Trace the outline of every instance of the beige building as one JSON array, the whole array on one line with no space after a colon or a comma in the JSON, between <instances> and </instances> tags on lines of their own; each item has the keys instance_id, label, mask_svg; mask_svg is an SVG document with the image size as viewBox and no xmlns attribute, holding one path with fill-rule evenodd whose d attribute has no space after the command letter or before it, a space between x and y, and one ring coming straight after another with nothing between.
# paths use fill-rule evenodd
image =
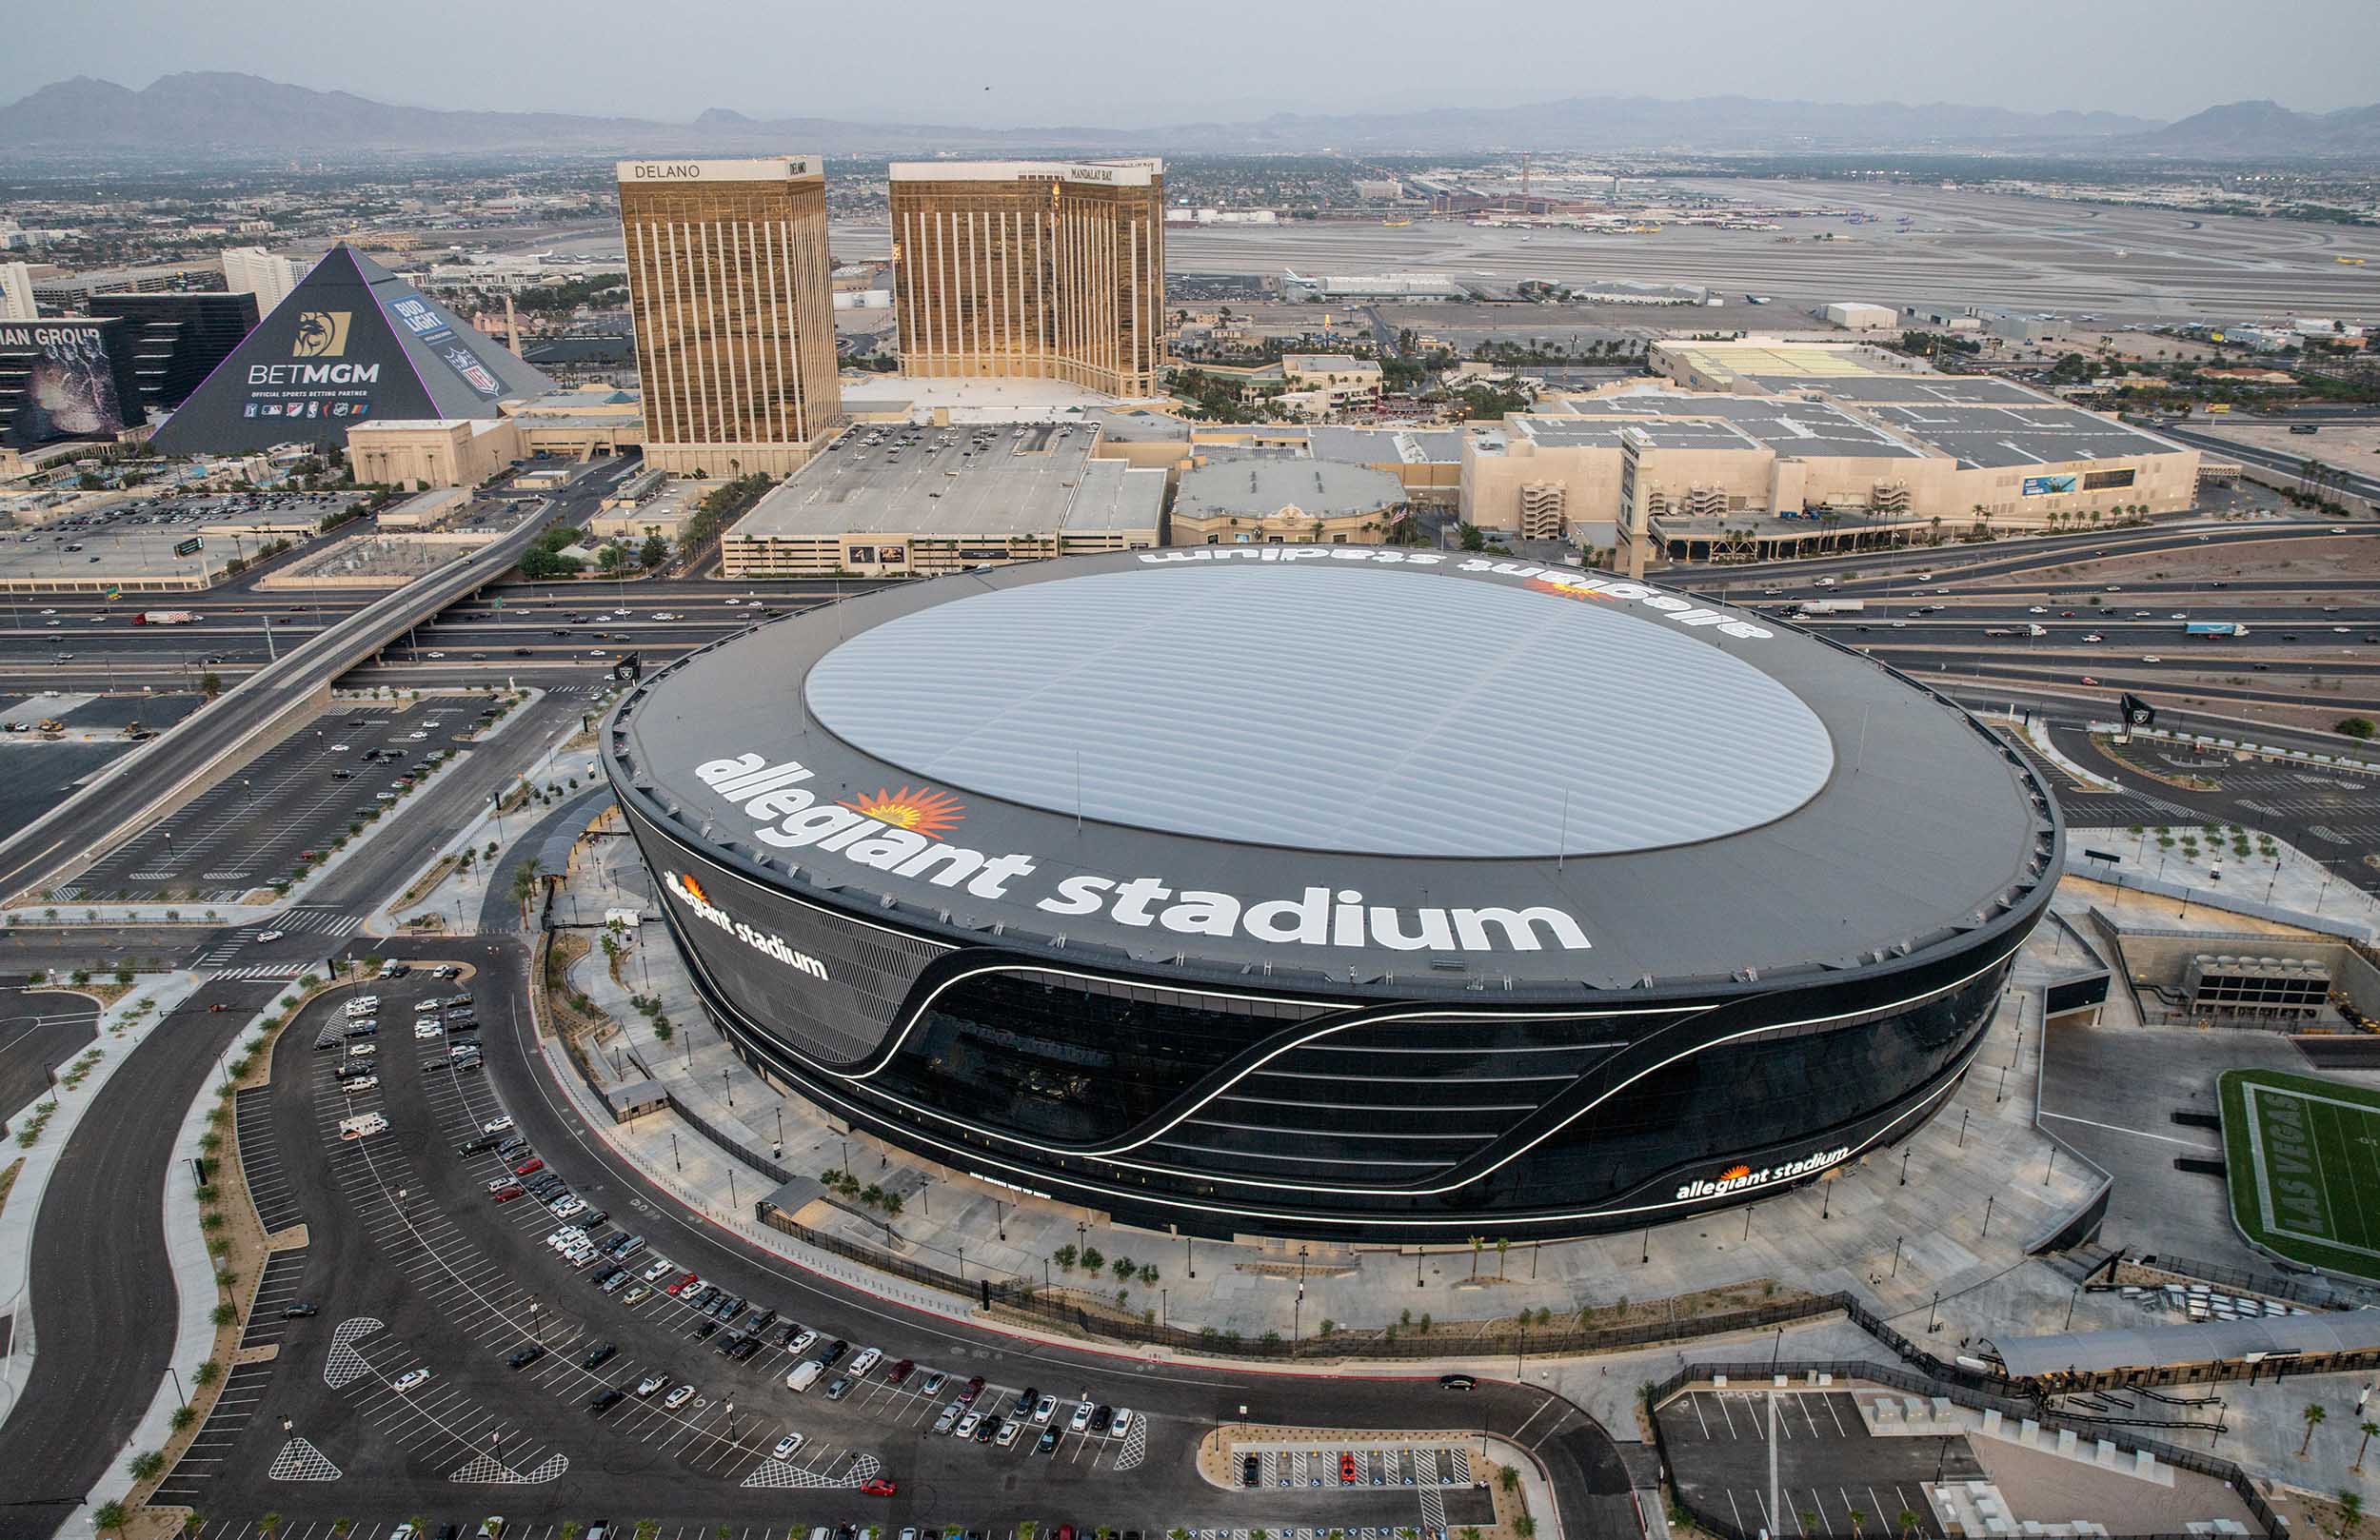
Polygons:
<instances>
[{"instance_id":1,"label":"beige building","mask_svg":"<svg viewBox=\"0 0 2380 1540\"><path fill-rule=\"evenodd\" d=\"M1491 534L1604 543L1638 527L1656 557L1758 556L2092 524L2192 506L2201 467L2197 451L1999 379L1896 370L1787 376L1732 375L1728 393L1633 385L1551 404L1463 439L1460 482L1464 518Z\"/></svg>"},{"instance_id":2,"label":"beige building","mask_svg":"<svg viewBox=\"0 0 2380 1540\"><path fill-rule=\"evenodd\" d=\"M1285 354L1280 361L1284 380L1291 392L1318 397L1326 411L1378 401L1382 390L1382 372L1378 363L1346 354Z\"/></svg>"},{"instance_id":3,"label":"beige building","mask_svg":"<svg viewBox=\"0 0 2380 1540\"><path fill-rule=\"evenodd\" d=\"M414 489L477 485L525 454L520 425L510 419L461 419L387 420L358 424L347 431L347 455L357 482Z\"/></svg>"},{"instance_id":4,"label":"beige building","mask_svg":"<svg viewBox=\"0 0 2380 1540\"><path fill-rule=\"evenodd\" d=\"M1164 335L1163 167L1156 158L1076 163L1005 161L895 163L890 166L890 207L894 257L893 297L903 371L906 375L1054 379L1121 397L1155 394Z\"/></svg>"},{"instance_id":5,"label":"beige building","mask_svg":"<svg viewBox=\"0 0 2380 1540\"><path fill-rule=\"evenodd\" d=\"M617 168L631 313L643 395L645 462L658 469L723 478L758 472L782 477L803 465L841 424L823 166L815 155L757 160L623 161Z\"/></svg>"}]
</instances>

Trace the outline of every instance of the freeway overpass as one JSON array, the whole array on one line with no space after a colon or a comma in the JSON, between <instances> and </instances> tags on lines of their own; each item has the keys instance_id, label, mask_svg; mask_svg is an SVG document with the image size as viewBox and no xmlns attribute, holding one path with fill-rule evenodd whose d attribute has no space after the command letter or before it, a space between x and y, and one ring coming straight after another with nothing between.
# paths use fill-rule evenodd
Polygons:
<instances>
[{"instance_id":1,"label":"freeway overpass","mask_svg":"<svg viewBox=\"0 0 2380 1540\"><path fill-rule=\"evenodd\" d=\"M545 523L531 518L468 557L373 602L330 624L246 678L213 703L109 766L56 807L0 842L0 898L14 898L41 889L205 784L205 778L342 675L412 627L500 577L512 566ZM595 477L615 479L636 464L631 460Z\"/></svg>"}]
</instances>

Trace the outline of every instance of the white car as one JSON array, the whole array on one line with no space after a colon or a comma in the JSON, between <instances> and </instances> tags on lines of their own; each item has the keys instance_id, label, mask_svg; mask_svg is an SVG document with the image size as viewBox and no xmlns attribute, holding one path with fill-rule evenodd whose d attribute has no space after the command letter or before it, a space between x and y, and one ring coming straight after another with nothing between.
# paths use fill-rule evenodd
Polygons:
<instances>
[{"instance_id":1,"label":"white car","mask_svg":"<svg viewBox=\"0 0 2380 1540\"><path fill-rule=\"evenodd\" d=\"M283 938L285 932L278 930L266 930L258 934L254 939L260 943L274 941Z\"/></svg>"},{"instance_id":2,"label":"white car","mask_svg":"<svg viewBox=\"0 0 2380 1540\"><path fill-rule=\"evenodd\" d=\"M348 1079L339 1083L343 1092L350 1095L376 1088L378 1083L377 1076L372 1074Z\"/></svg>"},{"instance_id":3,"label":"white car","mask_svg":"<svg viewBox=\"0 0 2380 1540\"><path fill-rule=\"evenodd\" d=\"M483 1133L491 1135L503 1133L510 1130L515 1126L513 1118L506 1114L483 1123Z\"/></svg>"},{"instance_id":4,"label":"white car","mask_svg":"<svg viewBox=\"0 0 2380 1540\"><path fill-rule=\"evenodd\" d=\"M2094 643L2103 642L2105 639L2101 634L2093 632L2084 635L2080 640L2087 643Z\"/></svg>"},{"instance_id":5,"label":"white car","mask_svg":"<svg viewBox=\"0 0 2380 1540\"><path fill-rule=\"evenodd\" d=\"M418 1020L414 1023L413 1032L417 1039L430 1039L443 1035L445 1029L439 1022L432 1020Z\"/></svg>"},{"instance_id":6,"label":"white car","mask_svg":"<svg viewBox=\"0 0 2380 1540\"><path fill-rule=\"evenodd\" d=\"M674 1261L667 1258L656 1256L640 1275L643 1282L651 1283L657 1281L665 1274L680 1271Z\"/></svg>"},{"instance_id":7,"label":"white car","mask_svg":"<svg viewBox=\"0 0 2380 1540\"><path fill-rule=\"evenodd\" d=\"M994 1441L1000 1447L1003 1449L1013 1447L1021 1433L1023 1425L1014 1419L1003 1422Z\"/></svg>"},{"instance_id":8,"label":"white car","mask_svg":"<svg viewBox=\"0 0 2380 1540\"><path fill-rule=\"evenodd\" d=\"M357 1041L347 1044L347 1055L351 1057L367 1057L374 1056L377 1050L377 1045L369 1041Z\"/></svg>"},{"instance_id":9,"label":"white car","mask_svg":"<svg viewBox=\"0 0 2380 1540\"><path fill-rule=\"evenodd\" d=\"M772 1457L781 1461L789 1459L803 1444L805 1435L797 1431L787 1433L773 1446Z\"/></svg>"},{"instance_id":10,"label":"white car","mask_svg":"<svg viewBox=\"0 0 2380 1540\"><path fill-rule=\"evenodd\" d=\"M645 1376L639 1381L635 1389L635 1392L640 1398L648 1397L667 1385L666 1377L655 1372Z\"/></svg>"},{"instance_id":11,"label":"white car","mask_svg":"<svg viewBox=\"0 0 2380 1540\"><path fill-rule=\"evenodd\" d=\"M431 1378L431 1372L426 1368L417 1367L402 1375L392 1383L391 1389L398 1393L408 1393Z\"/></svg>"},{"instance_id":12,"label":"white car","mask_svg":"<svg viewBox=\"0 0 2380 1540\"><path fill-rule=\"evenodd\" d=\"M883 1355L880 1350L870 1347L862 1351L847 1367L846 1372L855 1379L864 1377L882 1359Z\"/></svg>"},{"instance_id":13,"label":"white car","mask_svg":"<svg viewBox=\"0 0 2380 1540\"><path fill-rule=\"evenodd\" d=\"M1128 1408L1118 1408L1114 1412L1107 1434L1112 1438L1122 1438L1128 1433L1134 1413Z\"/></svg>"},{"instance_id":14,"label":"white car","mask_svg":"<svg viewBox=\"0 0 2380 1540\"><path fill-rule=\"evenodd\" d=\"M963 1442L970 1440L982 1419L982 1413L970 1411L961 1417L953 1431L953 1436Z\"/></svg>"},{"instance_id":15,"label":"white car","mask_svg":"<svg viewBox=\"0 0 2380 1540\"><path fill-rule=\"evenodd\" d=\"M1095 1410L1093 1404L1086 1400L1079 1404L1069 1422L1069 1431L1078 1433L1084 1432L1088 1428Z\"/></svg>"},{"instance_id":16,"label":"white car","mask_svg":"<svg viewBox=\"0 0 2380 1540\"><path fill-rule=\"evenodd\" d=\"M2029 609L2028 613L2035 615L2043 615L2048 613L2047 606L2035 605Z\"/></svg>"},{"instance_id":17,"label":"white car","mask_svg":"<svg viewBox=\"0 0 2380 1540\"><path fill-rule=\"evenodd\" d=\"M2161 655L2143 655L2141 661L2145 663L2158 663L2162 661Z\"/></svg>"},{"instance_id":18,"label":"white car","mask_svg":"<svg viewBox=\"0 0 2380 1540\"><path fill-rule=\"evenodd\" d=\"M1040 1397L1038 1402L1031 1411L1031 1421L1038 1426L1044 1426L1048 1424L1055 1412L1058 1405L1057 1398L1052 1394L1045 1394Z\"/></svg>"},{"instance_id":19,"label":"white car","mask_svg":"<svg viewBox=\"0 0 2380 1540\"><path fill-rule=\"evenodd\" d=\"M814 1330L805 1329L797 1335L791 1344L787 1345L787 1352L797 1357L804 1353L819 1341L819 1333Z\"/></svg>"},{"instance_id":20,"label":"white car","mask_svg":"<svg viewBox=\"0 0 2380 1540\"><path fill-rule=\"evenodd\" d=\"M560 1217L568 1218L585 1211L586 1205L574 1195L565 1195L562 1200L550 1206L551 1212Z\"/></svg>"},{"instance_id":21,"label":"white car","mask_svg":"<svg viewBox=\"0 0 2380 1540\"><path fill-rule=\"evenodd\" d=\"M683 1406L692 1399L696 1393L696 1388L689 1383L680 1385L670 1392L664 1401L664 1408L673 1410Z\"/></svg>"}]
</instances>

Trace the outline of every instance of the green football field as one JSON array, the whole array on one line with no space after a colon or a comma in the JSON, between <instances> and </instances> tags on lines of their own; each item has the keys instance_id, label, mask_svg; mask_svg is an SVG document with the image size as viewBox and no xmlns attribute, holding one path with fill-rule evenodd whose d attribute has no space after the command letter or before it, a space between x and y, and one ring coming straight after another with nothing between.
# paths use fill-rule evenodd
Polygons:
<instances>
[{"instance_id":1,"label":"green football field","mask_svg":"<svg viewBox=\"0 0 2380 1540\"><path fill-rule=\"evenodd\" d=\"M2261 1069L2224 1072L2219 1082L2230 1200L2235 1222L2248 1237L2279 1255L2334 1272L2380 1281L2380 1094L2347 1082Z\"/></svg>"}]
</instances>

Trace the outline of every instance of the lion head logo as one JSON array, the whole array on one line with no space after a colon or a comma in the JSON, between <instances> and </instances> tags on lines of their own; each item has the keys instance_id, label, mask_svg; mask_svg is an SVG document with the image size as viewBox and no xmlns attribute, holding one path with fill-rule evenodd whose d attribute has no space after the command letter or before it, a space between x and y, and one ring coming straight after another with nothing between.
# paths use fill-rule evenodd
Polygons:
<instances>
[{"instance_id":1,"label":"lion head logo","mask_svg":"<svg viewBox=\"0 0 2380 1540\"><path fill-rule=\"evenodd\" d=\"M294 357L337 357L344 354L347 339L351 313L344 311L307 311L299 315L292 351Z\"/></svg>"}]
</instances>

